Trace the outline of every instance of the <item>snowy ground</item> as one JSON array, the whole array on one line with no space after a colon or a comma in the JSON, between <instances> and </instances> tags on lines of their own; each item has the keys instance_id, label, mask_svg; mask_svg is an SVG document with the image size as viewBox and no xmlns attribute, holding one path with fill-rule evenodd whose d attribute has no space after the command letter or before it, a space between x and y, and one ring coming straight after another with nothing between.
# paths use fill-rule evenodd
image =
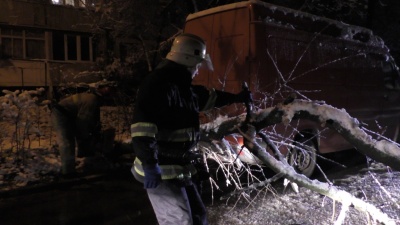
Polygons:
<instances>
[{"instance_id":1,"label":"snowy ground","mask_svg":"<svg viewBox=\"0 0 400 225\"><path fill-rule=\"evenodd\" d=\"M300 187L299 193L295 193L289 186L284 190L282 180L257 193L257 197L252 196L248 202L242 198L238 201L231 199L228 201L220 201L208 207L209 217L212 224L247 225L259 225L263 224L274 225L282 224L323 225L333 224L340 212L341 204L334 204L331 199L305 188ZM335 185L368 202L376 206L395 220L396 224L400 224L400 172L388 172L388 168L380 164L372 164L369 168L364 166L340 171L336 173L331 173L330 176ZM343 224L353 225L368 224L376 224L368 218L365 214L360 212L351 207Z\"/></svg>"},{"instance_id":2,"label":"snowy ground","mask_svg":"<svg viewBox=\"0 0 400 225\"><path fill-rule=\"evenodd\" d=\"M281 180L264 189L241 198L234 197L222 200L214 199L213 203L209 203L207 207L209 215L210 224L217 225L227 224L232 225L296 224L311 225L333 224L339 214L341 207L340 203L335 204L328 198L304 188L300 187L299 193L295 193L289 186L285 189ZM33 136L29 141L29 148L19 151L7 149L7 141L4 137L0 150L0 191L4 191L33 186L37 184L50 183L58 179L58 173L60 166L59 156L48 116L43 116L38 124L39 129L43 129L42 136ZM373 163L368 167L362 166L348 170L328 173L330 180L338 187L376 206L395 220L396 224L400 224L400 173L391 171L388 167ZM375 224L364 213L360 213L355 208L350 208L345 220L344 224L354 225L363 224ZM107 169L111 169L117 165L98 157L91 160L92 172ZM83 171L89 160L78 159L77 164L78 169ZM123 139L127 129L117 128L118 137ZM101 116L106 117L113 115L111 111ZM108 124L115 127L115 124Z\"/></svg>"},{"instance_id":3,"label":"snowy ground","mask_svg":"<svg viewBox=\"0 0 400 225\"><path fill-rule=\"evenodd\" d=\"M290 187L284 188L282 179L261 190L241 198L233 197L221 200L216 197L213 202L207 204L210 224L217 225L278 225L282 224L323 225L333 224L341 209L340 203L335 204L328 198L300 186L299 193L295 193ZM400 173L391 171L386 167L380 164L372 164L369 168L362 166L334 173L330 172L329 177L335 185L376 206L391 217L396 220L396 224L400 224ZM12 163L1 163L1 191L10 190L23 187L29 187L34 185L53 182L58 179L57 174L59 167L59 161L57 153L43 149L33 151L25 165L17 167ZM349 225L370 224L365 214L351 208L347 215L344 223ZM110 168L106 161L96 160L98 168ZM84 160L78 160L78 167L83 168Z\"/></svg>"},{"instance_id":4,"label":"snowy ground","mask_svg":"<svg viewBox=\"0 0 400 225\"><path fill-rule=\"evenodd\" d=\"M55 134L50 121L50 112L44 108L41 113L36 123L31 130L40 130L40 136L35 131L27 137L17 143L13 137L16 129L6 121L0 121L1 128L0 132L0 191L5 191L20 188L28 187L33 185L51 182L59 179L60 161L59 153L57 144L55 140ZM77 171L83 173L97 173L105 171L122 165L107 160L99 154L98 156L89 158L76 158L76 165ZM121 121L114 118L121 118L120 111L114 108L103 107L102 114L103 127L112 127L116 128L116 139L123 141L129 137L129 133L127 128L120 125Z\"/></svg>"}]
</instances>

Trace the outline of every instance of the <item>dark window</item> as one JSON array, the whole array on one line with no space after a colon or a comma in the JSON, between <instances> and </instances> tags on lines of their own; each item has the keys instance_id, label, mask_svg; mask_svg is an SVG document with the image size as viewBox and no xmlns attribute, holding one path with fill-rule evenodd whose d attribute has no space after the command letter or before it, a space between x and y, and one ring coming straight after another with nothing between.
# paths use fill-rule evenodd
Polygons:
<instances>
[{"instance_id":1,"label":"dark window","mask_svg":"<svg viewBox=\"0 0 400 225\"><path fill-rule=\"evenodd\" d=\"M84 61L89 61L90 59L90 44L89 40L90 41L89 37L81 36L81 60Z\"/></svg>"},{"instance_id":2,"label":"dark window","mask_svg":"<svg viewBox=\"0 0 400 225\"><path fill-rule=\"evenodd\" d=\"M10 38L2 38L2 52L3 56L8 57L12 57L12 39Z\"/></svg>"},{"instance_id":3,"label":"dark window","mask_svg":"<svg viewBox=\"0 0 400 225\"><path fill-rule=\"evenodd\" d=\"M52 38L53 42L52 44L53 52L53 59L56 60L65 60L64 42L64 35L63 33L53 32Z\"/></svg>"},{"instance_id":4,"label":"dark window","mask_svg":"<svg viewBox=\"0 0 400 225\"><path fill-rule=\"evenodd\" d=\"M13 58L23 58L23 44L22 39L18 39L14 38L13 41Z\"/></svg>"},{"instance_id":5,"label":"dark window","mask_svg":"<svg viewBox=\"0 0 400 225\"><path fill-rule=\"evenodd\" d=\"M26 40L26 56L27 58L36 59L45 59L45 52L44 41L38 40Z\"/></svg>"},{"instance_id":6,"label":"dark window","mask_svg":"<svg viewBox=\"0 0 400 225\"><path fill-rule=\"evenodd\" d=\"M2 43L2 51L4 56L7 56L13 58L22 58L24 57L23 52L24 54L23 47L23 35L22 30L16 30L3 28L1 29Z\"/></svg>"},{"instance_id":7,"label":"dark window","mask_svg":"<svg viewBox=\"0 0 400 225\"><path fill-rule=\"evenodd\" d=\"M22 37L23 35L23 30L15 29L12 30L12 35L15 36Z\"/></svg>"},{"instance_id":8,"label":"dark window","mask_svg":"<svg viewBox=\"0 0 400 225\"><path fill-rule=\"evenodd\" d=\"M29 29L25 30L25 49L26 53L25 57L31 59L44 59L46 58L45 49L45 32L42 30L32 30Z\"/></svg>"},{"instance_id":9,"label":"dark window","mask_svg":"<svg viewBox=\"0 0 400 225\"><path fill-rule=\"evenodd\" d=\"M92 46L91 45L91 39L89 35L68 34L60 32L53 32L53 60L78 61L76 60L84 61L90 61L91 57L90 55Z\"/></svg>"},{"instance_id":10,"label":"dark window","mask_svg":"<svg viewBox=\"0 0 400 225\"><path fill-rule=\"evenodd\" d=\"M25 34L26 38L33 38L40 39L44 39L44 32L42 31L30 30L26 30Z\"/></svg>"},{"instance_id":11,"label":"dark window","mask_svg":"<svg viewBox=\"0 0 400 225\"><path fill-rule=\"evenodd\" d=\"M69 36L71 35L67 36L67 42L68 56L68 60L77 60L77 45L76 36Z\"/></svg>"},{"instance_id":12,"label":"dark window","mask_svg":"<svg viewBox=\"0 0 400 225\"><path fill-rule=\"evenodd\" d=\"M26 58L35 59L46 59L45 44L45 32L42 30L34 30L28 29L26 30L20 29L0 28L0 37L2 45L1 49L1 53L3 58L26 59Z\"/></svg>"},{"instance_id":13,"label":"dark window","mask_svg":"<svg viewBox=\"0 0 400 225\"><path fill-rule=\"evenodd\" d=\"M12 35L12 29L6 28L1 28L1 31L2 35Z\"/></svg>"}]
</instances>

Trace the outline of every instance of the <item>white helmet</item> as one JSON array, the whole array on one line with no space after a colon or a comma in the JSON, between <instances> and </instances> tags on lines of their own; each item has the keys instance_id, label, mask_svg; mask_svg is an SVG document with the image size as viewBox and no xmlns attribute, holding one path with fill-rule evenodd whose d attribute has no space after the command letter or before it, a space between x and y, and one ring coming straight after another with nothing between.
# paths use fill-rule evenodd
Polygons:
<instances>
[{"instance_id":1,"label":"white helmet","mask_svg":"<svg viewBox=\"0 0 400 225\"><path fill-rule=\"evenodd\" d=\"M180 35L175 38L170 51L167 55L166 58L179 64L185 65L190 68L195 66L200 63L203 63L209 70L213 71L213 66L210 58L208 54L206 54L206 45L204 41L199 37L195 35L186 33Z\"/></svg>"}]
</instances>

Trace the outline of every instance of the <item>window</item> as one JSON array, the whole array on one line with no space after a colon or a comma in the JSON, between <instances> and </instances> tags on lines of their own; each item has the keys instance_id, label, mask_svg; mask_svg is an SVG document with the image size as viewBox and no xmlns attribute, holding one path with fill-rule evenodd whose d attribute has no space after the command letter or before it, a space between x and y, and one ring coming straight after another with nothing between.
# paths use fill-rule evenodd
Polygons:
<instances>
[{"instance_id":1,"label":"window","mask_svg":"<svg viewBox=\"0 0 400 225\"><path fill-rule=\"evenodd\" d=\"M66 5L70 5L74 6L75 3L74 0L64 0Z\"/></svg>"},{"instance_id":2,"label":"window","mask_svg":"<svg viewBox=\"0 0 400 225\"><path fill-rule=\"evenodd\" d=\"M15 28L0 28L0 40L2 55L9 58L20 59L46 59L45 50L45 38L44 31L30 30L26 30Z\"/></svg>"},{"instance_id":3,"label":"window","mask_svg":"<svg viewBox=\"0 0 400 225\"><path fill-rule=\"evenodd\" d=\"M23 47L22 38L13 38L12 40L13 50L12 54L13 58L24 58L23 55Z\"/></svg>"},{"instance_id":4,"label":"window","mask_svg":"<svg viewBox=\"0 0 400 225\"><path fill-rule=\"evenodd\" d=\"M0 54L2 58L23 59L46 59L46 58L63 61L91 61L93 58L92 40L89 34L79 34L67 33L60 31L51 31L51 39L49 48L52 52L52 57L46 57L46 50L45 31L41 30L29 29L4 28L0 27Z\"/></svg>"},{"instance_id":5,"label":"window","mask_svg":"<svg viewBox=\"0 0 400 225\"><path fill-rule=\"evenodd\" d=\"M84 61L89 61L90 59L90 39L89 37L81 36L81 60Z\"/></svg>"},{"instance_id":6,"label":"window","mask_svg":"<svg viewBox=\"0 0 400 225\"><path fill-rule=\"evenodd\" d=\"M26 58L31 59L44 59L46 58L45 49L45 36L43 31L37 30L26 30L25 33L26 40L25 41L26 54Z\"/></svg>"},{"instance_id":7,"label":"window","mask_svg":"<svg viewBox=\"0 0 400 225\"><path fill-rule=\"evenodd\" d=\"M3 55L8 58L11 57L12 57L13 53L12 55L12 39L10 38L2 38L2 45L1 43L2 51Z\"/></svg>"},{"instance_id":8,"label":"window","mask_svg":"<svg viewBox=\"0 0 400 225\"><path fill-rule=\"evenodd\" d=\"M44 43L43 41L33 40L27 40L26 43L26 58L35 59L42 59L46 58L45 55L44 49L45 49Z\"/></svg>"},{"instance_id":9,"label":"window","mask_svg":"<svg viewBox=\"0 0 400 225\"><path fill-rule=\"evenodd\" d=\"M68 51L67 59L70 60L77 60L77 36L67 35L67 53Z\"/></svg>"},{"instance_id":10,"label":"window","mask_svg":"<svg viewBox=\"0 0 400 225\"><path fill-rule=\"evenodd\" d=\"M97 1L98 0L52 0L53 5L54 4L61 5L69 5L77 7L93 7Z\"/></svg>"},{"instance_id":11,"label":"window","mask_svg":"<svg viewBox=\"0 0 400 225\"><path fill-rule=\"evenodd\" d=\"M91 61L92 49L91 43L91 39L89 35L79 34L80 35L74 34L66 34L62 32L53 32L52 38L53 60L78 61Z\"/></svg>"},{"instance_id":12,"label":"window","mask_svg":"<svg viewBox=\"0 0 400 225\"><path fill-rule=\"evenodd\" d=\"M52 35L52 47L53 59L56 60L65 60L65 56L64 39L64 34L59 32L53 32Z\"/></svg>"}]
</instances>

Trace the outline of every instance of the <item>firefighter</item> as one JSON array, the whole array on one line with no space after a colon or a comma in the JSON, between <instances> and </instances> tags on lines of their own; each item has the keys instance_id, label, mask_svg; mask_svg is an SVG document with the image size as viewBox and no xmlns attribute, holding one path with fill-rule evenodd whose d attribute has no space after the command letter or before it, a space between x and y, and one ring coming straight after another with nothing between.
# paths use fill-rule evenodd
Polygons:
<instances>
[{"instance_id":1,"label":"firefighter","mask_svg":"<svg viewBox=\"0 0 400 225\"><path fill-rule=\"evenodd\" d=\"M77 93L61 99L59 102L52 105L52 119L55 130L61 158L61 175L67 177L76 175L75 164L75 157L90 157L95 156L97 146L96 145L100 141L101 134L100 108L104 101L104 97L108 97L113 95L115 91L114 82L102 81L97 83L95 89L89 92ZM77 152L74 151L77 144Z\"/></svg>"},{"instance_id":2,"label":"firefighter","mask_svg":"<svg viewBox=\"0 0 400 225\"><path fill-rule=\"evenodd\" d=\"M164 60L158 65L154 71L145 77L140 86L138 91L131 128L132 144L136 156L132 168L132 173L137 180L143 183L160 225L172 224L176 225L197 224L207 224L206 211L197 188L192 179L198 172L192 163L194 161L190 151L199 140L199 111L234 103L243 103L251 100L251 93L245 90L237 94L219 91L213 89L209 90L202 86L192 85L192 80L198 72L199 66L206 66L209 70L213 69L210 58L206 52L205 42L199 37L191 34L181 34L174 39L171 49Z\"/></svg>"}]
</instances>

